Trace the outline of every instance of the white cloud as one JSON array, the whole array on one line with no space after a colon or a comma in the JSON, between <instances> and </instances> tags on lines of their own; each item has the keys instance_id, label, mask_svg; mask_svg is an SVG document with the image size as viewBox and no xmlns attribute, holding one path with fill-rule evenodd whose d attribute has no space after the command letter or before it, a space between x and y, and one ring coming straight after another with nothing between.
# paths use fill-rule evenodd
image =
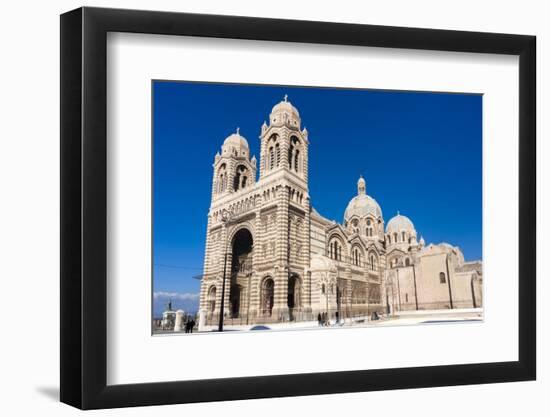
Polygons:
<instances>
[{"instance_id":1,"label":"white cloud","mask_svg":"<svg viewBox=\"0 0 550 417\"><path fill-rule=\"evenodd\" d=\"M166 292L161 291L157 292L154 292L153 295L154 299L165 298L170 298L174 300L189 301L194 301L199 299L199 293L186 293L170 292Z\"/></svg>"}]
</instances>

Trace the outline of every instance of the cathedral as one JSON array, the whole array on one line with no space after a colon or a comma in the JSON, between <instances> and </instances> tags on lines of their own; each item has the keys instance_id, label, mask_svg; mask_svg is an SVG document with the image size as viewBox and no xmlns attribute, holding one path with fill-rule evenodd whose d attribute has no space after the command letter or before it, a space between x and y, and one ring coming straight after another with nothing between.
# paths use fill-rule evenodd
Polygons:
<instances>
[{"instance_id":1,"label":"cathedral","mask_svg":"<svg viewBox=\"0 0 550 417\"><path fill-rule=\"evenodd\" d=\"M482 261L466 262L459 248L446 243L426 244L409 218L398 213L385 224L381 208L374 198L367 193L367 182L361 176L357 182L357 194L348 203L341 224L324 218L312 205L308 188L308 131L301 126L300 114L286 97L273 107L267 124L264 120L260 134L260 159L251 156L247 140L237 131L226 138L213 163L212 199L208 216L204 267L200 295L200 314L205 325L217 325L223 303L224 325L245 325L298 321L316 321L320 314L334 321L366 317L375 312L379 315L394 315L406 310L430 310L476 308L482 307Z\"/></svg>"}]
</instances>

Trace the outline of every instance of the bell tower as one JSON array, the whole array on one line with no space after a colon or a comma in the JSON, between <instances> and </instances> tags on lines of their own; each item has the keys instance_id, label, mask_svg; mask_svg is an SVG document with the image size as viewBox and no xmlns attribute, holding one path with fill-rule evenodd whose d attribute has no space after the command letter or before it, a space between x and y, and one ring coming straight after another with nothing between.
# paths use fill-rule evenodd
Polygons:
<instances>
[{"instance_id":1,"label":"bell tower","mask_svg":"<svg viewBox=\"0 0 550 417\"><path fill-rule=\"evenodd\" d=\"M307 189L308 173L308 133L306 129L301 129L301 119L298 111L288 100L288 96L284 95L284 100L274 106L269 117L269 125L264 121L260 133L261 145L260 168L260 179L270 176L277 172L285 171L292 174L295 178L302 180Z\"/></svg>"},{"instance_id":2,"label":"bell tower","mask_svg":"<svg viewBox=\"0 0 550 417\"><path fill-rule=\"evenodd\" d=\"M215 200L225 195L236 192L255 184L256 178L256 160L255 156L250 157L249 146L247 140L240 134L240 130L238 127L234 133L228 136L225 140L222 146L221 151L216 154L213 166L214 170L212 190L212 200Z\"/></svg>"},{"instance_id":3,"label":"bell tower","mask_svg":"<svg viewBox=\"0 0 550 417\"><path fill-rule=\"evenodd\" d=\"M260 136L260 177L258 183L266 193L265 203L274 221L268 231L271 235L264 240L276 242L272 264L273 268L271 273L274 281L273 317L291 320L300 315L311 311L310 298L301 296L310 292L310 281L307 277L310 260L310 206L308 186L308 149L309 143L307 129L302 129L300 114L285 95L283 100L274 106L269 116L269 121L262 124Z\"/></svg>"}]
</instances>

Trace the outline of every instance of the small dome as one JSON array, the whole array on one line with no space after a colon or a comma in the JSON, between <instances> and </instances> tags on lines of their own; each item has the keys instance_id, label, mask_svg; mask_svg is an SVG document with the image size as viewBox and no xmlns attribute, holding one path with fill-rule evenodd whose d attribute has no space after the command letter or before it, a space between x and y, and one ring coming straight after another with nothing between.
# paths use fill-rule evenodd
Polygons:
<instances>
[{"instance_id":1,"label":"small dome","mask_svg":"<svg viewBox=\"0 0 550 417\"><path fill-rule=\"evenodd\" d=\"M272 108L272 112L271 113L283 112L284 111L292 113L294 115L299 118L299 113L298 111L290 102L286 101L281 101L281 102L277 104Z\"/></svg>"},{"instance_id":2,"label":"small dome","mask_svg":"<svg viewBox=\"0 0 550 417\"><path fill-rule=\"evenodd\" d=\"M239 128L237 128L236 132L228 136L224 141L222 148L222 154L232 153L236 152L238 156L244 156L248 157L249 153L249 146L247 141L239 132Z\"/></svg>"},{"instance_id":3,"label":"small dome","mask_svg":"<svg viewBox=\"0 0 550 417\"><path fill-rule=\"evenodd\" d=\"M396 232L407 231L415 233L415 228L411 220L407 217L399 214L399 211L398 214L390 220L387 224L386 229L386 233L391 233Z\"/></svg>"},{"instance_id":4,"label":"small dome","mask_svg":"<svg viewBox=\"0 0 550 417\"><path fill-rule=\"evenodd\" d=\"M271 124L280 124L287 123L298 128L300 127L300 115L298 111L288 100L288 96L285 94L284 100L275 105L272 109L270 117Z\"/></svg>"},{"instance_id":5,"label":"small dome","mask_svg":"<svg viewBox=\"0 0 550 417\"><path fill-rule=\"evenodd\" d=\"M223 145L224 147L227 145L231 146L231 145L239 148L241 147L248 148L249 146L247 141L244 137L240 135L238 127L236 133L234 133L228 136L224 141Z\"/></svg>"}]
</instances>

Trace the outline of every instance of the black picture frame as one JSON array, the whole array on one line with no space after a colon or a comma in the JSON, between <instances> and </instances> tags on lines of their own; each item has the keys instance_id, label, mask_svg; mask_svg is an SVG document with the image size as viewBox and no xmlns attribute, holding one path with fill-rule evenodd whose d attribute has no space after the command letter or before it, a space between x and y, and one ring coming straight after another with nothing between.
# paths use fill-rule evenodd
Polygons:
<instances>
[{"instance_id":1,"label":"black picture frame","mask_svg":"<svg viewBox=\"0 0 550 417\"><path fill-rule=\"evenodd\" d=\"M82 409L89 409L337 393L534 380L536 376L536 55L536 38L531 36L303 21L84 7L61 15L61 319L60 386L61 401ZM107 284L107 124L106 95L107 91L106 50L108 32L121 32L329 44L515 55L519 56L519 336L519 361L507 362L264 376L107 386L106 382L107 368Z\"/></svg>"}]
</instances>

